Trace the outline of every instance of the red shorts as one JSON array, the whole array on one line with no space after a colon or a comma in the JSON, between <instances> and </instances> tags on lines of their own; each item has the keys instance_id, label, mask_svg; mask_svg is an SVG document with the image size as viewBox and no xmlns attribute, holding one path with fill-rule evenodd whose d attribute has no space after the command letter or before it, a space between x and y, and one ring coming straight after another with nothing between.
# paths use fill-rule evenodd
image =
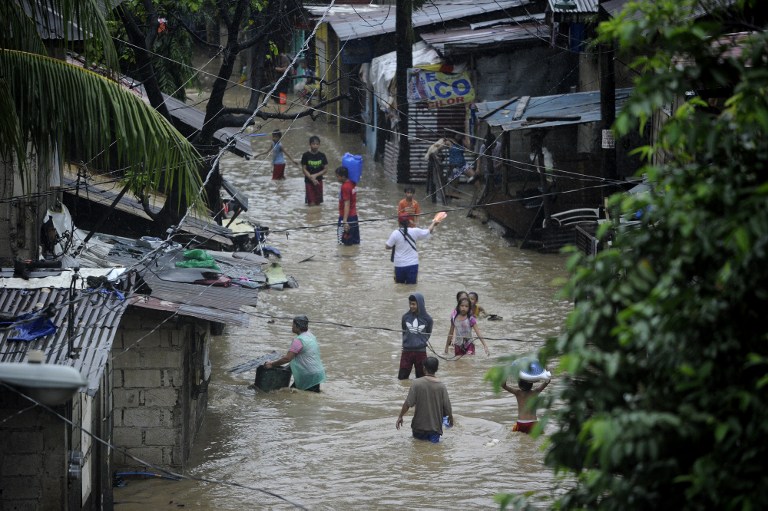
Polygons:
<instances>
[{"instance_id":1,"label":"red shorts","mask_svg":"<svg viewBox=\"0 0 768 511\"><path fill-rule=\"evenodd\" d=\"M315 185L310 182L305 182L305 203L310 205L323 203L323 181L318 181L316 185Z\"/></svg>"},{"instance_id":2,"label":"red shorts","mask_svg":"<svg viewBox=\"0 0 768 511\"><path fill-rule=\"evenodd\" d=\"M286 165L285 163L281 164L279 164L275 163L274 165L273 163L273 169L272 180L281 180L285 179L285 177L284 173Z\"/></svg>"},{"instance_id":3,"label":"red shorts","mask_svg":"<svg viewBox=\"0 0 768 511\"><path fill-rule=\"evenodd\" d=\"M517 421L513 427L512 431L525 433L527 434L531 432L533 428L537 423L537 421L523 422Z\"/></svg>"},{"instance_id":4,"label":"red shorts","mask_svg":"<svg viewBox=\"0 0 768 511\"><path fill-rule=\"evenodd\" d=\"M475 346L473 342L465 342L460 345L454 345L454 351L456 356L465 355L475 355Z\"/></svg>"},{"instance_id":5,"label":"red shorts","mask_svg":"<svg viewBox=\"0 0 768 511\"><path fill-rule=\"evenodd\" d=\"M426 352L422 352L402 351L399 368L398 379L403 380L409 378L412 368L415 368L416 378L424 376L423 363L427 356Z\"/></svg>"}]
</instances>

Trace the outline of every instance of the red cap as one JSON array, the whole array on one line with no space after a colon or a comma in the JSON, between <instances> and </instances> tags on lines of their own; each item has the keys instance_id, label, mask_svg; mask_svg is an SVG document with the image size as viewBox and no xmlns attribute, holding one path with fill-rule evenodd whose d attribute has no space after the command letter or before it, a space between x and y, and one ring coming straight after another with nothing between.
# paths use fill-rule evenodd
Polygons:
<instances>
[{"instance_id":1,"label":"red cap","mask_svg":"<svg viewBox=\"0 0 768 511\"><path fill-rule=\"evenodd\" d=\"M411 221L413 217L411 215L405 214L400 214L398 217L398 223L410 222Z\"/></svg>"}]
</instances>

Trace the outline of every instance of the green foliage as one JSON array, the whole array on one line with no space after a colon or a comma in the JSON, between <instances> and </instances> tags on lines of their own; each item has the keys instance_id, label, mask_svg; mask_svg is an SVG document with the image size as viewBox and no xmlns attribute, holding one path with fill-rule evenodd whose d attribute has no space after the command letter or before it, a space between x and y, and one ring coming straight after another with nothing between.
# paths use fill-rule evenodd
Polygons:
<instances>
[{"instance_id":1,"label":"green foliage","mask_svg":"<svg viewBox=\"0 0 768 511\"><path fill-rule=\"evenodd\" d=\"M115 163L129 168L126 177L138 184L134 189L146 186L153 190L171 188L175 179L181 180L181 187L195 197L199 182L197 171L198 155L186 139L157 113L142 102L133 94L107 78L59 60L28 53L0 49L0 75L4 76L9 97L14 99L12 112L19 112L15 127L33 146L38 154L47 154L53 151L55 142L65 159L75 155L99 155L107 162L111 151L102 151L114 143ZM57 91L57 95L45 94L30 94L29 76L34 76L34 90ZM89 121L82 123L75 121L82 118Z\"/></svg>"},{"instance_id":2,"label":"green foliage","mask_svg":"<svg viewBox=\"0 0 768 511\"><path fill-rule=\"evenodd\" d=\"M150 50L153 56L151 63L162 92L182 101L186 100L186 87L196 85L196 73L192 63L193 46L191 37L181 24L182 18L191 24L192 17L202 6L204 2L187 0L182 2L174 1L155 1L149 4L136 1L124 2L123 6L130 11L137 20L147 20L146 6L151 5L158 18L165 18L165 22L154 37ZM134 77L138 75L136 68L144 64L136 58L133 46L119 42L128 40L123 23L117 23L111 27L116 39L123 71L128 75ZM139 29L146 32L152 29L142 24Z\"/></svg>"},{"instance_id":3,"label":"green foliage","mask_svg":"<svg viewBox=\"0 0 768 511\"><path fill-rule=\"evenodd\" d=\"M642 11L643 16L622 16L601 26L602 37L617 40L640 71L633 96L614 127L621 133L640 129L659 112L689 91L726 91L721 100L690 99L666 121L652 147L640 149L650 162L643 170L655 192L639 198L613 197L611 206L628 215L642 210L641 226L631 229L617 225L613 246L592 258L573 251L568 264L571 277L562 294L576 303L561 336L548 340L542 357L559 360L560 392L551 398L550 420L557 425L545 458L548 465L575 478L575 484L555 504L558 509L763 509L768 507L768 475L763 468L768 455L768 375L768 328L761 318L768 305L768 143L768 38L763 28L738 41L741 52L724 53L736 43L719 42L720 35L748 17L744 1L704 19L691 15L702 2L691 0L666 0L629 4Z\"/></svg>"},{"instance_id":4,"label":"green foliage","mask_svg":"<svg viewBox=\"0 0 768 511\"><path fill-rule=\"evenodd\" d=\"M117 62L100 3L95 0L42 0L29 3L31 11L27 14L14 2L0 2L0 15L8 21L8 30L0 31L0 124L0 153L6 156L15 155L23 173L28 147L33 148L43 163L57 150L63 162L75 158L123 167L126 179L135 191L147 185L153 190L175 188L181 191L180 200L191 201L196 198L201 181L197 171L202 159L189 142L161 116L136 96L104 76L48 56L37 29L38 23L43 31L62 35L62 39L52 38L50 45L68 49L71 40L86 34L99 41L85 46L100 53L88 59L106 63L106 75ZM49 12L60 12L62 21L45 28ZM83 31L79 34L61 30L60 26L68 26L73 20Z\"/></svg>"}]
</instances>

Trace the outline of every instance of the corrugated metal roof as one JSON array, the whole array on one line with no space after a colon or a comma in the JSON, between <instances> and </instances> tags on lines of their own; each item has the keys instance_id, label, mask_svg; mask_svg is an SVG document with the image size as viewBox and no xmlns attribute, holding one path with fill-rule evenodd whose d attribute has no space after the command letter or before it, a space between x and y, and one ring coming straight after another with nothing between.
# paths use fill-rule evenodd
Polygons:
<instances>
[{"instance_id":1,"label":"corrugated metal roof","mask_svg":"<svg viewBox=\"0 0 768 511\"><path fill-rule=\"evenodd\" d=\"M245 305L256 306L258 302L258 291L250 288L242 288L238 286L221 287L187 283L167 280L163 280L151 272L145 272L142 277L151 289L151 296L162 299L184 304L208 307L212 309L239 311L240 307Z\"/></svg>"},{"instance_id":2,"label":"corrugated metal roof","mask_svg":"<svg viewBox=\"0 0 768 511\"><path fill-rule=\"evenodd\" d=\"M241 311L232 311L202 307L178 303L154 297L155 296L136 295L131 300L131 305L144 308L169 312L215 322L224 323L239 326L248 327L250 317Z\"/></svg>"},{"instance_id":3,"label":"corrugated metal roof","mask_svg":"<svg viewBox=\"0 0 768 511\"><path fill-rule=\"evenodd\" d=\"M55 10L55 6L48 3L43 3L33 0L22 0L20 3L26 15L32 17L32 13L35 12L34 20L36 24L36 30L40 37L45 40L62 40L65 36L64 21L60 12ZM66 37L70 42L81 41L85 39L83 32L79 24L75 20L70 20L66 27Z\"/></svg>"},{"instance_id":4,"label":"corrugated metal roof","mask_svg":"<svg viewBox=\"0 0 768 511\"><path fill-rule=\"evenodd\" d=\"M591 13L598 13L598 0L570 0L574 3L574 8L564 8L554 6L557 4L562 4L564 0L548 0L549 7L552 12L557 13L569 14L570 13L578 14Z\"/></svg>"},{"instance_id":5,"label":"corrugated metal roof","mask_svg":"<svg viewBox=\"0 0 768 511\"><path fill-rule=\"evenodd\" d=\"M117 183L101 184L91 181L86 183L78 182L77 177L65 173L62 177L62 192L72 195L79 195L80 199L88 200L107 207L111 206L120 191L121 186ZM227 246L232 246L232 231L211 221L205 222L191 215L189 215L181 227L180 232L199 237L203 240L211 240ZM116 206L116 210L150 221L150 219L139 202L132 196L125 194ZM159 212L162 205L151 205L150 208L155 212Z\"/></svg>"},{"instance_id":6,"label":"corrugated metal roof","mask_svg":"<svg viewBox=\"0 0 768 511\"><path fill-rule=\"evenodd\" d=\"M540 23L546 20L546 13L531 13L523 16L519 16L510 18L499 18L494 20L474 22L469 25L473 30L484 28L488 28L493 26L526 23L534 23L532 22Z\"/></svg>"},{"instance_id":7,"label":"corrugated metal roof","mask_svg":"<svg viewBox=\"0 0 768 511\"><path fill-rule=\"evenodd\" d=\"M395 32L395 5L377 6L360 6L354 5L334 6L329 9L327 5L304 5L305 9L318 18L328 11L325 21L330 24L341 41L371 37ZM452 20L484 14L497 12L531 4L532 0L481 0L475 1L461 0L457 1L424 4L423 8L413 12L412 19L412 27L418 27L439 24Z\"/></svg>"},{"instance_id":8,"label":"corrugated metal roof","mask_svg":"<svg viewBox=\"0 0 768 511\"><path fill-rule=\"evenodd\" d=\"M477 103L477 116L491 126L501 127L505 131L535 128L559 126L599 121L601 117L600 110L600 91L591 91L548 96L519 98L511 100L507 100ZM632 88L616 89L616 111L620 109L629 97ZM517 112L519 105L524 107L521 112Z\"/></svg>"},{"instance_id":9,"label":"corrugated metal roof","mask_svg":"<svg viewBox=\"0 0 768 511\"><path fill-rule=\"evenodd\" d=\"M151 300L136 305L163 310L165 306L182 314L217 322L247 326L250 318L240 310L244 306L257 306L259 294L257 289L236 286L222 287L191 283L176 274L194 273L194 269L176 271L175 261L182 259L180 252L165 255L147 267L140 268L139 272L144 281L151 290L150 294L152 298L162 301L171 302L178 305L161 304ZM259 263L243 261L240 265L244 269L236 274L240 275L248 275L248 265L261 272ZM227 270L223 269L224 274L233 274L231 268ZM202 268L198 268L203 272L208 270ZM222 263L222 269L227 266Z\"/></svg>"},{"instance_id":10,"label":"corrugated metal roof","mask_svg":"<svg viewBox=\"0 0 768 511\"><path fill-rule=\"evenodd\" d=\"M547 43L551 32L550 26L542 23L521 23L517 24L501 25L474 30L470 28L451 29L442 31L422 34L421 38L443 55L466 50L482 47L486 49L507 45L511 43L534 40L541 40Z\"/></svg>"},{"instance_id":11,"label":"corrugated metal roof","mask_svg":"<svg viewBox=\"0 0 768 511\"><path fill-rule=\"evenodd\" d=\"M112 294L108 295L77 290L74 295L74 315L72 344L74 348L79 348L79 358L69 358L68 312L69 308L69 289L44 287L33 289L13 289L14 282L22 279L3 279L4 288L0 289L0 311L11 316L40 310L51 304L56 311L51 320L57 327L56 332L32 341L9 341L8 337L12 336L13 329L0 330L0 362L26 362L28 350L42 350L45 354L42 362L73 367L79 371L88 382L87 393L92 396L98 391L101 379L117 329L128 302L120 300Z\"/></svg>"}]
</instances>

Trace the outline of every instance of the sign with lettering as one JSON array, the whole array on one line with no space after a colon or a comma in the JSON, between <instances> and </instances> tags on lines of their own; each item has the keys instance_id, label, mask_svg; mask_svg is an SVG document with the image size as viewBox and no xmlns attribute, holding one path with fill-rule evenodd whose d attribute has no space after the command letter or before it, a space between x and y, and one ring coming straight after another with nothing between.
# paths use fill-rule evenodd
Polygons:
<instances>
[{"instance_id":1,"label":"sign with lettering","mask_svg":"<svg viewBox=\"0 0 768 511\"><path fill-rule=\"evenodd\" d=\"M467 72L455 73L444 73L437 71L418 69L408 69L408 99L409 103L427 102L428 108L437 108L472 103L475 98L475 91L471 83Z\"/></svg>"}]
</instances>

